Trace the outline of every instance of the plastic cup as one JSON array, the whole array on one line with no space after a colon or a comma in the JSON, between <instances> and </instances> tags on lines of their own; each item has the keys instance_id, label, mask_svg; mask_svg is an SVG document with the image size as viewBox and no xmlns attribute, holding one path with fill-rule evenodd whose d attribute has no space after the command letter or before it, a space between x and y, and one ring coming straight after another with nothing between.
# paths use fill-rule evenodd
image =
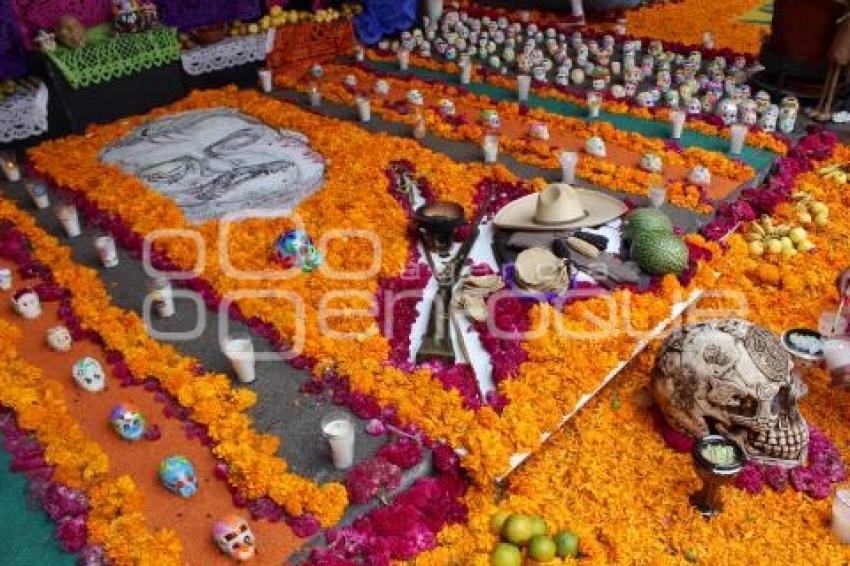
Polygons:
<instances>
[{"instance_id":1,"label":"plastic cup","mask_svg":"<svg viewBox=\"0 0 850 566\"><path fill-rule=\"evenodd\" d=\"M460 82L465 85L471 83L471 78L472 66L470 62L465 64L461 64L460 69Z\"/></svg>"},{"instance_id":2,"label":"plastic cup","mask_svg":"<svg viewBox=\"0 0 850 566\"><path fill-rule=\"evenodd\" d=\"M240 337L236 338L230 338L225 341L223 352L229 360L240 382L245 383L250 383L256 380L255 369L255 355L252 341L246 337Z\"/></svg>"},{"instance_id":3,"label":"plastic cup","mask_svg":"<svg viewBox=\"0 0 850 566\"><path fill-rule=\"evenodd\" d=\"M115 240L110 236L107 235L98 237L94 241L94 245L100 259L105 268L110 268L114 267L119 264L119 260L116 248Z\"/></svg>"},{"instance_id":4,"label":"plastic cup","mask_svg":"<svg viewBox=\"0 0 850 566\"><path fill-rule=\"evenodd\" d=\"M19 167L13 158L7 156L0 159L0 165L6 178L10 182L15 182L20 181L21 175Z\"/></svg>"},{"instance_id":5,"label":"plastic cup","mask_svg":"<svg viewBox=\"0 0 850 566\"><path fill-rule=\"evenodd\" d=\"M312 87L309 91L309 102L310 106L315 108L320 106L322 97L317 87Z\"/></svg>"},{"instance_id":6,"label":"plastic cup","mask_svg":"<svg viewBox=\"0 0 850 566\"><path fill-rule=\"evenodd\" d=\"M670 111L671 133L671 139L679 139L681 138L686 120L686 115L684 111L678 110Z\"/></svg>"},{"instance_id":7,"label":"plastic cup","mask_svg":"<svg viewBox=\"0 0 850 566\"><path fill-rule=\"evenodd\" d=\"M57 206L55 210L57 217L70 239L79 236L81 232L79 218L76 207L72 204L64 203Z\"/></svg>"},{"instance_id":8,"label":"plastic cup","mask_svg":"<svg viewBox=\"0 0 850 566\"><path fill-rule=\"evenodd\" d=\"M371 118L371 110L370 103L369 99L361 98L357 98L355 102L356 104L360 121L365 123L370 122Z\"/></svg>"},{"instance_id":9,"label":"plastic cup","mask_svg":"<svg viewBox=\"0 0 850 566\"><path fill-rule=\"evenodd\" d=\"M11 289L13 281L12 271L7 268L0 268L0 290L7 290Z\"/></svg>"},{"instance_id":10,"label":"plastic cup","mask_svg":"<svg viewBox=\"0 0 850 566\"><path fill-rule=\"evenodd\" d=\"M652 206L656 208L660 208L666 200L667 189L663 186L654 186L650 188L648 194L648 198Z\"/></svg>"},{"instance_id":11,"label":"plastic cup","mask_svg":"<svg viewBox=\"0 0 850 566\"><path fill-rule=\"evenodd\" d=\"M562 182L571 184L575 182L577 165L579 160L579 153L574 151L565 151L560 153L559 158L562 170Z\"/></svg>"},{"instance_id":12,"label":"plastic cup","mask_svg":"<svg viewBox=\"0 0 850 566\"><path fill-rule=\"evenodd\" d=\"M272 91L272 74L271 70L265 69L258 70L258 75L261 88L262 92L268 93Z\"/></svg>"},{"instance_id":13,"label":"plastic cup","mask_svg":"<svg viewBox=\"0 0 850 566\"><path fill-rule=\"evenodd\" d=\"M168 318L174 315L176 311L174 301L172 289L170 281L165 277L151 279L149 283L149 290L152 296L154 307L158 315L162 318Z\"/></svg>"},{"instance_id":14,"label":"plastic cup","mask_svg":"<svg viewBox=\"0 0 850 566\"><path fill-rule=\"evenodd\" d=\"M410 55L408 51L404 49L399 50L397 56L398 56L399 68L402 71L407 71L409 68L409 57Z\"/></svg>"},{"instance_id":15,"label":"plastic cup","mask_svg":"<svg viewBox=\"0 0 850 566\"><path fill-rule=\"evenodd\" d=\"M850 337L847 336L831 337L823 342L823 353L827 368L830 374L838 372L850 366Z\"/></svg>"},{"instance_id":16,"label":"plastic cup","mask_svg":"<svg viewBox=\"0 0 850 566\"><path fill-rule=\"evenodd\" d=\"M742 153L745 141L748 131L748 127L744 124L733 124L730 128L730 155L739 155Z\"/></svg>"},{"instance_id":17,"label":"plastic cup","mask_svg":"<svg viewBox=\"0 0 850 566\"><path fill-rule=\"evenodd\" d=\"M345 469L349 468L353 465L354 457L355 431L354 424L349 414L339 411L335 411L322 418L321 425L322 432L329 445L334 466L338 469Z\"/></svg>"},{"instance_id":18,"label":"plastic cup","mask_svg":"<svg viewBox=\"0 0 850 566\"><path fill-rule=\"evenodd\" d=\"M850 489L838 489L835 493L832 508L832 522L831 526L833 532L843 545L850 544Z\"/></svg>"},{"instance_id":19,"label":"plastic cup","mask_svg":"<svg viewBox=\"0 0 850 566\"><path fill-rule=\"evenodd\" d=\"M26 184L26 189L37 209L43 210L49 208L49 198L47 188L45 183L40 181L28 181Z\"/></svg>"},{"instance_id":20,"label":"plastic cup","mask_svg":"<svg viewBox=\"0 0 850 566\"><path fill-rule=\"evenodd\" d=\"M587 100L588 116L591 119L595 119L599 117L600 110L602 102L602 98L600 94L593 91L588 91L586 97Z\"/></svg>"},{"instance_id":21,"label":"plastic cup","mask_svg":"<svg viewBox=\"0 0 850 566\"><path fill-rule=\"evenodd\" d=\"M499 141L498 136L490 134L484 136L482 143L483 157L485 163L490 164L496 163L498 161L499 147Z\"/></svg>"},{"instance_id":22,"label":"plastic cup","mask_svg":"<svg viewBox=\"0 0 850 566\"><path fill-rule=\"evenodd\" d=\"M531 75L517 75L517 94L519 102L523 102L528 100L531 82Z\"/></svg>"}]
</instances>

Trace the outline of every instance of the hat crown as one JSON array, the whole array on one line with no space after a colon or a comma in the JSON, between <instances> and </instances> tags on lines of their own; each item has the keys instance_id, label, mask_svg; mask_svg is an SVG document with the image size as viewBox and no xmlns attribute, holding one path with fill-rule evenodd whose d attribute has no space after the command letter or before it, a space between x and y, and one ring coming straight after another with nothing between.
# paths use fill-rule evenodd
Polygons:
<instances>
[{"instance_id":1,"label":"hat crown","mask_svg":"<svg viewBox=\"0 0 850 566\"><path fill-rule=\"evenodd\" d=\"M580 219L587 214L582 205L580 197L573 187L565 183L549 184L538 196L534 221L544 225L554 225L572 222Z\"/></svg>"}]
</instances>

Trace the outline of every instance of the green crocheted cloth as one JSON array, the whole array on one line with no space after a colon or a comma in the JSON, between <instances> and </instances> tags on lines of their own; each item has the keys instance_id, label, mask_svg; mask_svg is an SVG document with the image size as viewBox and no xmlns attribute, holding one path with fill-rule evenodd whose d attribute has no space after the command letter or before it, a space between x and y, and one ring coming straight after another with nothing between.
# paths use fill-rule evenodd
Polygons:
<instances>
[{"instance_id":1,"label":"green crocheted cloth","mask_svg":"<svg viewBox=\"0 0 850 566\"><path fill-rule=\"evenodd\" d=\"M160 27L144 32L108 37L108 27L99 26L88 31L86 44L82 48L74 50L60 47L48 53L49 57L64 76L72 88L76 89L112 80L176 61L180 54L180 46L175 28Z\"/></svg>"}]
</instances>

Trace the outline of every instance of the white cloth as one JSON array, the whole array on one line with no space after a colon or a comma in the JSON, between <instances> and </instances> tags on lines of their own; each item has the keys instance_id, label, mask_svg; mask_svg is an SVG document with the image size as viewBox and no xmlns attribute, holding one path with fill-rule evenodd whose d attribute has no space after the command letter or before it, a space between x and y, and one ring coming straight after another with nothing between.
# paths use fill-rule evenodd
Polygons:
<instances>
[{"instance_id":1,"label":"white cloth","mask_svg":"<svg viewBox=\"0 0 850 566\"><path fill-rule=\"evenodd\" d=\"M254 35L227 38L213 44L195 47L181 53L182 65L186 73L192 76L196 76L265 59L266 55L273 47L275 35L275 29L271 29L266 32Z\"/></svg>"},{"instance_id":2,"label":"white cloth","mask_svg":"<svg viewBox=\"0 0 850 566\"><path fill-rule=\"evenodd\" d=\"M48 129L48 112L47 108L48 96L48 91L44 83L39 81L38 86L34 88L19 86L14 93L0 101L0 143L6 143L42 134Z\"/></svg>"}]
</instances>

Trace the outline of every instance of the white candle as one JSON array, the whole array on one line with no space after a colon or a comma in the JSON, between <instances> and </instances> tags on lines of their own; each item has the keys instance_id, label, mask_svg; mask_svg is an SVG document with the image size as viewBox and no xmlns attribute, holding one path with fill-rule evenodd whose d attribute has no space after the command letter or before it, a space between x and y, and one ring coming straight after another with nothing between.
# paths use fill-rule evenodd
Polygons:
<instances>
[{"instance_id":1,"label":"white candle","mask_svg":"<svg viewBox=\"0 0 850 566\"><path fill-rule=\"evenodd\" d=\"M224 354L229 360L240 382L245 383L250 383L256 380L255 371L255 356L252 341L248 338L231 338L226 340L224 347Z\"/></svg>"},{"instance_id":2,"label":"white candle","mask_svg":"<svg viewBox=\"0 0 850 566\"><path fill-rule=\"evenodd\" d=\"M71 238L79 236L81 232L79 219L76 207L72 204L64 203L57 206L55 210L56 215L66 232L69 238Z\"/></svg>"},{"instance_id":3,"label":"white candle","mask_svg":"<svg viewBox=\"0 0 850 566\"><path fill-rule=\"evenodd\" d=\"M703 32L703 45L705 49L711 50L715 48L715 43L714 34L710 32Z\"/></svg>"},{"instance_id":4,"label":"white candle","mask_svg":"<svg viewBox=\"0 0 850 566\"><path fill-rule=\"evenodd\" d=\"M850 544L850 490L846 489L838 489L835 494L832 509L832 531L843 544Z\"/></svg>"},{"instance_id":5,"label":"white candle","mask_svg":"<svg viewBox=\"0 0 850 566\"><path fill-rule=\"evenodd\" d=\"M677 140L681 138L686 120L686 113L681 110L675 110L670 112L671 132L671 139L675 139Z\"/></svg>"},{"instance_id":6,"label":"white candle","mask_svg":"<svg viewBox=\"0 0 850 566\"><path fill-rule=\"evenodd\" d=\"M355 48L355 60L358 62L363 62L365 59L365 50L363 46L358 44Z\"/></svg>"},{"instance_id":7,"label":"white candle","mask_svg":"<svg viewBox=\"0 0 850 566\"><path fill-rule=\"evenodd\" d=\"M309 102L311 107L319 107L321 104L321 94L319 91L318 87L314 85L310 87L309 94Z\"/></svg>"},{"instance_id":8,"label":"white candle","mask_svg":"<svg viewBox=\"0 0 850 566\"><path fill-rule=\"evenodd\" d=\"M745 141L748 131L748 127L744 124L733 124L730 128L730 133L731 137L730 142L730 154L735 155L739 155L742 153Z\"/></svg>"},{"instance_id":9,"label":"white candle","mask_svg":"<svg viewBox=\"0 0 850 566\"><path fill-rule=\"evenodd\" d=\"M850 340L846 337L836 337L825 340L823 346L823 352L827 370L831 373L841 370L850 364Z\"/></svg>"},{"instance_id":10,"label":"white candle","mask_svg":"<svg viewBox=\"0 0 850 566\"><path fill-rule=\"evenodd\" d=\"M575 182L577 165L579 160L579 153L575 151L565 151L560 153L559 158L562 170L562 182L571 184Z\"/></svg>"},{"instance_id":11,"label":"white candle","mask_svg":"<svg viewBox=\"0 0 850 566\"><path fill-rule=\"evenodd\" d=\"M602 99L598 92L590 91L586 94L587 101L588 113L588 117L592 119L598 118L602 101Z\"/></svg>"},{"instance_id":12,"label":"white candle","mask_svg":"<svg viewBox=\"0 0 850 566\"><path fill-rule=\"evenodd\" d=\"M371 117L371 112L370 103L369 99L358 97L356 100L356 104L360 121L365 123L370 121Z\"/></svg>"},{"instance_id":13,"label":"white candle","mask_svg":"<svg viewBox=\"0 0 850 566\"><path fill-rule=\"evenodd\" d=\"M615 34L622 36L626 34L627 28L627 22L626 18L618 18L616 22L615 29Z\"/></svg>"},{"instance_id":14,"label":"white candle","mask_svg":"<svg viewBox=\"0 0 850 566\"><path fill-rule=\"evenodd\" d=\"M43 182L37 181L30 181L26 183L26 188L37 209L45 209L49 208L49 199L46 186Z\"/></svg>"},{"instance_id":15,"label":"white candle","mask_svg":"<svg viewBox=\"0 0 850 566\"><path fill-rule=\"evenodd\" d=\"M115 241L112 237L107 235L98 237L94 240L94 245L100 259L104 267L111 268L117 266L119 263L119 259L117 253Z\"/></svg>"},{"instance_id":16,"label":"white candle","mask_svg":"<svg viewBox=\"0 0 850 566\"><path fill-rule=\"evenodd\" d=\"M409 67L409 52L405 49L399 50L397 55L399 64L400 71L407 71Z\"/></svg>"},{"instance_id":17,"label":"white candle","mask_svg":"<svg viewBox=\"0 0 850 566\"><path fill-rule=\"evenodd\" d=\"M469 62L465 63L460 63L460 80L461 84L469 84L471 81L472 64Z\"/></svg>"},{"instance_id":18,"label":"white candle","mask_svg":"<svg viewBox=\"0 0 850 566\"><path fill-rule=\"evenodd\" d=\"M517 76L517 90L518 100L521 102L527 101L529 94L531 82L531 76L523 74Z\"/></svg>"},{"instance_id":19,"label":"white candle","mask_svg":"<svg viewBox=\"0 0 850 566\"><path fill-rule=\"evenodd\" d=\"M666 199L666 195L667 191L665 186L654 186L650 187L648 195L649 200L653 207L660 208L664 203Z\"/></svg>"},{"instance_id":20,"label":"white candle","mask_svg":"<svg viewBox=\"0 0 850 566\"><path fill-rule=\"evenodd\" d=\"M164 278L154 278L149 281L149 289L152 297L152 301L158 315L163 318L168 318L174 315L176 311L174 301L171 284L169 280Z\"/></svg>"},{"instance_id":21,"label":"white candle","mask_svg":"<svg viewBox=\"0 0 850 566\"><path fill-rule=\"evenodd\" d=\"M499 147L499 139L497 135L488 134L484 136L482 143L484 162L488 164L496 163L498 161Z\"/></svg>"},{"instance_id":22,"label":"white candle","mask_svg":"<svg viewBox=\"0 0 850 566\"><path fill-rule=\"evenodd\" d=\"M6 268L0 268L0 290L7 290L11 289L13 280L12 273L10 269Z\"/></svg>"},{"instance_id":23,"label":"white candle","mask_svg":"<svg viewBox=\"0 0 850 566\"><path fill-rule=\"evenodd\" d=\"M271 70L267 69L258 69L258 75L261 88L262 91L268 93L272 91L272 74Z\"/></svg>"},{"instance_id":24,"label":"white candle","mask_svg":"<svg viewBox=\"0 0 850 566\"><path fill-rule=\"evenodd\" d=\"M21 177L20 171L17 164L12 156L4 156L0 161L0 167L2 167L4 174L8 181L13 182L19 181Z\"/></svg>"},{"instance_id":25,"label":"white candle","mask_svg":"<svg viewBox=\"0 0 850 566\"><path fill-rule=\"evenodd\" d=\"M346 469L352 466L354 457L355 432L353 423L347 414L340 412L333 412L322 419L321 427L323 433L329 444L334 465L338 469Z\"/></svg>"}]
</instances>

